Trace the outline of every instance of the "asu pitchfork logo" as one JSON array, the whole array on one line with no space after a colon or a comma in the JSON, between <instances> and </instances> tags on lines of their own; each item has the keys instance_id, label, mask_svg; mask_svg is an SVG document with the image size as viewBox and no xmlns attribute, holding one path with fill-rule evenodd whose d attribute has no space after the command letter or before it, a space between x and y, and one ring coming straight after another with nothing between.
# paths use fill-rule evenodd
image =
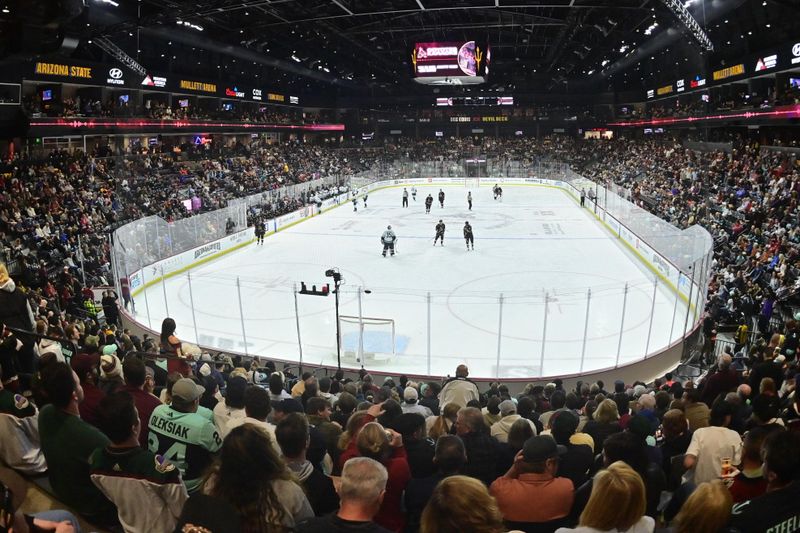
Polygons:
<instances>
[{"instance_id":1,"label":"asu pitchfork logo","mask_svg":"<svg viewBox=\"0 0 800 533\"><path fill-rule=\"evenodd\" d=\"M417 61L417 51L416 46L412 51L411 58L414 70L416 71Z\"/></svg>"},{"instance_id":2,"label":"asu pitchfork logo","mask_svg":"<svg viewBox=\"0 0 800 533\"><path fill-rule=\"evenodd\" d=\"M483 53L479 47L476 47L475 53L476 67L476 72L480 72L480 65L483 58Z\"/></svg>"}]
</instances>

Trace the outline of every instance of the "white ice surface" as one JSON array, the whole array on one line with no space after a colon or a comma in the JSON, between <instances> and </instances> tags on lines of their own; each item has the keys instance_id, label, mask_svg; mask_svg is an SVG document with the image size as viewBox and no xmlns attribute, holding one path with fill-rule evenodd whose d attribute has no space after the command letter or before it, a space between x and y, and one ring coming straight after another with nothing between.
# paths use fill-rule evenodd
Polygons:
<instances>
[{"instance_id":1,"label":"white ice surface","mask_svg":"<svg viewBox=\"0 0 800 533\"><path fill-rule=\"evenodd\" d=\"M366 361L365 366L400 373L435 375L452 374L457 364L465 361L474 377L532 377L561 375L603 368L638 360L680 338L686 317L686 307L660 280L655 287L653 274L567 193L547 186L505 186L503 201L493 201L491 187L472 188L474 208L468 212L464 186L445 187L446 201L443 210L436 200L430 214L425 214L423 200L429 192L435 197L440 187L422 187L408 208L401 208L402 188L382 189L370 195L366 209L360 199L355 213L350 202L266 238L264 246L253 244L191 271L191 289L186 273L173 277L137 296L137 320L157 330L167 313L178 322L177 335L185 341L287 360L300 360L292 286L304 280L310 287L332 281L323 272L337 266L345 278L340 305L341 315L358 316L358 286L372 291L362 295L362 316L394 319L396 330L396 356L388 361ZM336 366L336 326L333 297L297 296L303 362ZM389 352L391 345L388 326L365 327L364 351ZM398 255L382 258L380 235L390 223L398 236ZM475 230L475 251L466 251L461 229L467 219ZM445 247L433 246L434 226L441 217L447 225ZM357 326L346 325L342 333L348 353L357 347ZM342 358L344 367L358 368L361 364L349 357ZM428 344L428 292L430 296L430 348ZM242 322L236 284L240 282ZM498 341L502 307L502 334Z\"/></svg>"}]
</instances>

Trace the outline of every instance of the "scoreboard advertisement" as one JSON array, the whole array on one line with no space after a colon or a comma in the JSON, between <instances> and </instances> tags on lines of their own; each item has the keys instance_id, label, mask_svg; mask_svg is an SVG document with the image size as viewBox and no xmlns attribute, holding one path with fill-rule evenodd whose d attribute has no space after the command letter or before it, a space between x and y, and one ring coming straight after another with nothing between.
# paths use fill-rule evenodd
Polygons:
<instances>
[{"instance_id":1,"label":"scoreboard advertisement","mask_svg":"<svg viewBox=\"0 0 800 533\"><path fill-rule=\"evenodd\" d=\"M488 76L491 57L488 45L478 41L470 41L436 42L416 43L411 53L411 62L415 81L425 84L442 85L462 85L484 83Z\"/></svg>"}]
</instances>

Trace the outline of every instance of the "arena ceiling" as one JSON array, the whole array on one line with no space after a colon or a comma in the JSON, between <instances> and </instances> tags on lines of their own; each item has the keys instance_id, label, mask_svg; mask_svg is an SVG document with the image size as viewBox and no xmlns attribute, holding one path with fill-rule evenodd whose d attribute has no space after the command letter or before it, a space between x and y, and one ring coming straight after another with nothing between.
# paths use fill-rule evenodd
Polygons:
<instances>
[{"instance_id":1,"label":"arena ceiling","mask_svg":"<svg viewBox=\"0 0 800 533\"><path fill-rule=\"evenodd\" d=\"M800 13L800 3L795 0L682 0L711 38L716 50L706 54L662 0L342 0L60 0L67 10L77 2L86 2L86 12L64 24L81 38L73 56L99 61L109 59L89 41L94 37L106 36L147 68L213 78L270 81L295 92L330 91L383 94L431 93L429 89L411 81L410 52L415 42L483 39L491 45L493 67L488 89L539 92L595 89L638 90L663 77L687 75L706 65L799 37L791 32ZM0 4L8 4L10 13L0 13L0 24L14 23L14 17L26 18L35 0L0 0ZM633 55L640 48L648 54Z\"/></svg>"}]
</instances>

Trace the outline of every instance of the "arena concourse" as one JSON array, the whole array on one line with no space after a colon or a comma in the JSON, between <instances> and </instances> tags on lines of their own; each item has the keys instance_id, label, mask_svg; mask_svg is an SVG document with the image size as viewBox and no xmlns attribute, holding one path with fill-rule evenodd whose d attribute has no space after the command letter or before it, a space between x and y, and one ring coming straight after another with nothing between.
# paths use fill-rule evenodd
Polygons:
<instances>
[{"instance_id":1,"label":"arena concourse","mask_svg":"<svg viewBox=\"0 0 800 533\"><path fill-rule=\"evenodd\" d=\"M0 147L0 532L251 533L384 532L775 533L800 531L800 394L796 393L800 336L800 45L795 29L800 6L785 0L565 0L519 5L501 0L282 1L67 0L51 4L0 0Z\"/></svg>"}]
</instances>

